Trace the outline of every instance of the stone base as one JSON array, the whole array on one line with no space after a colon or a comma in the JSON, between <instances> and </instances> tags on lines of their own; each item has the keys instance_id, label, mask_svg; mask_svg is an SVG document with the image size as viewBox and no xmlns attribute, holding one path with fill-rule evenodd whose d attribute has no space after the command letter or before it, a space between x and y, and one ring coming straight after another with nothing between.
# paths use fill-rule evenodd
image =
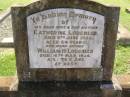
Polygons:
<instances>
[{"instance_id":1,"label":"stone base","mask_svg":"<svg viewBox=\"0 0 130 97\"><path fill-rule=\"evenodd\" d=\"M119 85L117 84L113 84L110 82L19 82L18 87L18 89L14 91L1 91L0 93L0 97L121 97L121 89Z\"/></svg>"},{"instance_id":2,"label":"stone base","mask_svg":"<svg viewBox=\"0 0 130 97\"><path fill-rule=\"evenodd\" d=\"M14 47L13 38L11 37L7 38L5 38L1 41L0 42L0 47L3 48L13 48Z\"/></svg>"},{"instance_id":3,"label":"stone base","mask_svg":"<svg viewBox=\"0 0 130 97\"><path fill-rule=\"evenodd\" d=\"M18 80L16 76L12 76L8 77L0 77L0 91L8 91L17 90L17 88ZM4 53L3 49L2 51L0 51L1 53L3 51ZM14 88L15 88L15 89L14 90Z\"/></svg>"}]
</instances>

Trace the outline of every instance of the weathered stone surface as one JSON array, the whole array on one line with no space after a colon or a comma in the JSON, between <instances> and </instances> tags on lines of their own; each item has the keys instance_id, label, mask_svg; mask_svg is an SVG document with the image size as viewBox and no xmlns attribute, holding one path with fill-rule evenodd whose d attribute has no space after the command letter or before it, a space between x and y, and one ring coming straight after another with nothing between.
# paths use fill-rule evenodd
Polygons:
<instances>
[{"instance_id":1,"label":"weathered stone surface","mask_svg":"<svg viewBox=\"0 0 130 97\"><path fill-rule=\"evenodd\" d=\"M2 48L14 47L13 44L13 38L12 37L10 38L5 38L0 42L0 46L1 48L4 47Z\"/></svg>"},{"instance_id":2,"label":"weathered stone surface","mask_svg":"<svg viewBox=\"0 0 130 97\"><path fill-rule=\"evenodd\" d=\"M79 82L20 82L18 86L18 90L16 91L6 91L0 92L0 97L121 97L121 91L119 87L118 89L113 86L115 85L110 82Z\"/></svg>"},{"instance_id":3,"label":"weathered stone surface","mask_svg":"<svg viewBox=\"0 0 130 97\"><path fill-rule=\"evenodd\" d=\"M12 19L14 35L15 48L16 54L17 67L18 75L20 81L39 81L44 80L48 81L53 80L62 81L66 80L67 81L78 81L76 80L83 81L92 81L107 80L107 81L111 80L112 73L114 61L115 52L115 48L117 29L118 25L119 13L119 8L117 7L113 7L105 6L95 2L86 0L44 0L42 1L38 1L27 6L23 7L12 7L11 11L12 15ZM63 69L30 69L29 54L27 28L27 24L26 18L31 15L38 12L44 11L49 9L53 9L55 8L71 8L82 9L103 15L105 18L105 23L104 40L104 44L102 54L101 65L103 66L100 68L82 68L84 69L79 68L75 69L73 68L67 69L69 68Z\"/></svg>"},{"instance_id":4,"label":"weathered stone surface","mask_svg":"<svg viewBox=\"0 0 130 97\"><path fill-rule=\"evenodd\" d=\"M126 75L121 75L113 76L113 80L116 79L122 88L122 97L130 97L130 75L128 74L124 74Z\"/></svg>"},{"instance_id":5,"label":"weathered stone surface","mask_svg":"<svg viewBox=\"0 0 130 97\"><path fill-rule=\"evenodd\" d=\"M18 84L18 80L17 77L12 77L14 76L10 77L0 77L0 91L10 91L16 89L18 87L14 87Z\"/></svg>"},{"instance_id":6,"label":"weathered stone surface","mask_svg":"<svg viewBox=\"0 0 130 97\"><path fill-rule=\"evenodd\" d=\"M118 37L117 42L121 44L124 44L129 45L130 43L130 33L126 28L121 25L120 25L118 29L119 32L117 36Z\"/></svg>"},{"instance_id":7,"label":"weathered stone surface","mask_svg":"<svg viewBox=\"0 0 130 97\"><path fill-rule=\"evenodd\" d=\"M113 76L119 81L119 85L120 84L122 88L130 89L130 75L128 74L123 74L125 75L121 75Z\"/></svg>"},{"instance_id":8,"label":"weathered stone surface","mask_svg":"<svg viewBox=\"0 0 130 97\"><path fill-rule=\"evenodd\" d=\"M103 43L104 28L105 20L104 16L88 11L80 9L66 8L60 8L56 9L52 9L36 13L31 15L27 17L27 30L28 36L29 52L29 56L30 68L51 68L49 69L58 68L101 68L101 59Z\"/></svg>"}]
</instances>

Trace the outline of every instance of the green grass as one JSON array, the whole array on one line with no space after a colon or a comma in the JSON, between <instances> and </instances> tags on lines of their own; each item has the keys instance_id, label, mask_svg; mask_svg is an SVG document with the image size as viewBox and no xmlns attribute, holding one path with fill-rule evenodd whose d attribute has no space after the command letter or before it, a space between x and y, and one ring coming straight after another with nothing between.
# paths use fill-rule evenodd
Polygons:
<instances>
[{"instance_id":1,"label":"green grass","mask_svg":"<svg viewBox=\"0 0 130 97\"><path fill-rule=\"evenodd\" d=\"M16 4L26 4L32 2L32 0L0 0L0 11L3 11L10 7L11 5Z\"/></svg>"},{"instance_id":2,"label":"green grass","mask_svg":"<svg viewBox=\"0 0 130 97\"><path fill-rule=\"evenodd\" d=\"M114 74L121 74L126 73L130 73L130 45L120 45L122 44L116 46L116 56L114 68Z\"/></svg>"},{"instance_id":3,"label":"green grass","mask_svg":"<svg viewBox=\"0 0 130 97\"><path fill-rule=\"evenodd\" d=\"M16 74L16 68L15 63L16 65L15 60L15 55L13 51L7 51L9 50L0 52L0 76L11 76Z\"/></svg>"},{"instance_id":4,"label":"green grass","mask_svg":"<svg viewBox=\"0 0 130 97\"><path fill-rule=\"evenodd\" d=\"M95 1L105 4L113 5L121 7L120 16L120 24L121 24L130 31L130 25L129 27L130 23L130 14L126 12L125 11L126 8L130 8L130 0L95 0Z\"/></svg>"}]
</instances>

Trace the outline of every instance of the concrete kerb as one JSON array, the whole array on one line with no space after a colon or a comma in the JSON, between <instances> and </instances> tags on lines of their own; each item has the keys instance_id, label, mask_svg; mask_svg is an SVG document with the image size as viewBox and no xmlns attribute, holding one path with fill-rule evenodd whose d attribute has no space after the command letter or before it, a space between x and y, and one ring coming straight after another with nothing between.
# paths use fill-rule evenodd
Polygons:
<instances>
[{"instance_id":1,"label":"concrete kerb","mask_svg":"<svg viewBox=\"0 0 130 97\"><path fill-rule=\"evenodd\" d=\"M18 78L15 76L6 76L8 77L3 76L3 78L1 75L0 80L0 91L16 91L17 90Z\"/></svg>"},{"instance_id":2,"label":"concrete kerb","mask_svg":"<svg viewBox=\"0 0 130 97\"><path fill-rule=\"evenodd\" d=\"M130 33L126 28L121 25L119 25L118 33L119 32L117 35L118 35L117 38L118 36L117 40L117 43L126 44L124 45L129 45L130 43Z\"/></svg>"},{"instance_id":3,"label":"concrete kerb","mask_svg":"<svg viewBox=\"0 0 130 97\"><path fill-rule=\"evenodd\" d=\"M4 38L0 43L0 47L3 48L13 48L14 47L13 38L14 37L10 37L8 38Z\"/></svg>"}]
</instances>

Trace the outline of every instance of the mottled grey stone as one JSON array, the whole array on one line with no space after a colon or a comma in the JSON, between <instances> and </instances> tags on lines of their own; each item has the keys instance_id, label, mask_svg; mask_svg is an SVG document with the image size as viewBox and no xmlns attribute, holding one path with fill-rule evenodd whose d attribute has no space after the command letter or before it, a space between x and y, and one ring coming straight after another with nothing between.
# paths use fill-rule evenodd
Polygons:
<instances>
[{"instance_id":1,"label":"mottled grey stone","mask_svg":"<svg viewBox=\"0 0 130 97\"><path fill-rule=\"evenodd\" d=\"M107 6L97 3L93 1L83 0L42 0L33 3L27 6L12 7L11 10L12 16L12 20L14 36L14 42L16 54L16 61L17 67L18 77L20 81L68 81L99 81L103 80L110 81L112 76L113 66L114 62L115 50L116 38L118 25L119 15L119 7L115 7ZM104 44L102 54L102 58L101 62L102 68L89 68L79 69L81 68L73 69L32 69L30 68L28 46L28 41L27 30L26 17L32 14L42 11L50 9L54 9L52 8L73 8L82 9L100 14L104 16L105 16L105 23L104 40Z\"/></svg>"}]
</instances>

